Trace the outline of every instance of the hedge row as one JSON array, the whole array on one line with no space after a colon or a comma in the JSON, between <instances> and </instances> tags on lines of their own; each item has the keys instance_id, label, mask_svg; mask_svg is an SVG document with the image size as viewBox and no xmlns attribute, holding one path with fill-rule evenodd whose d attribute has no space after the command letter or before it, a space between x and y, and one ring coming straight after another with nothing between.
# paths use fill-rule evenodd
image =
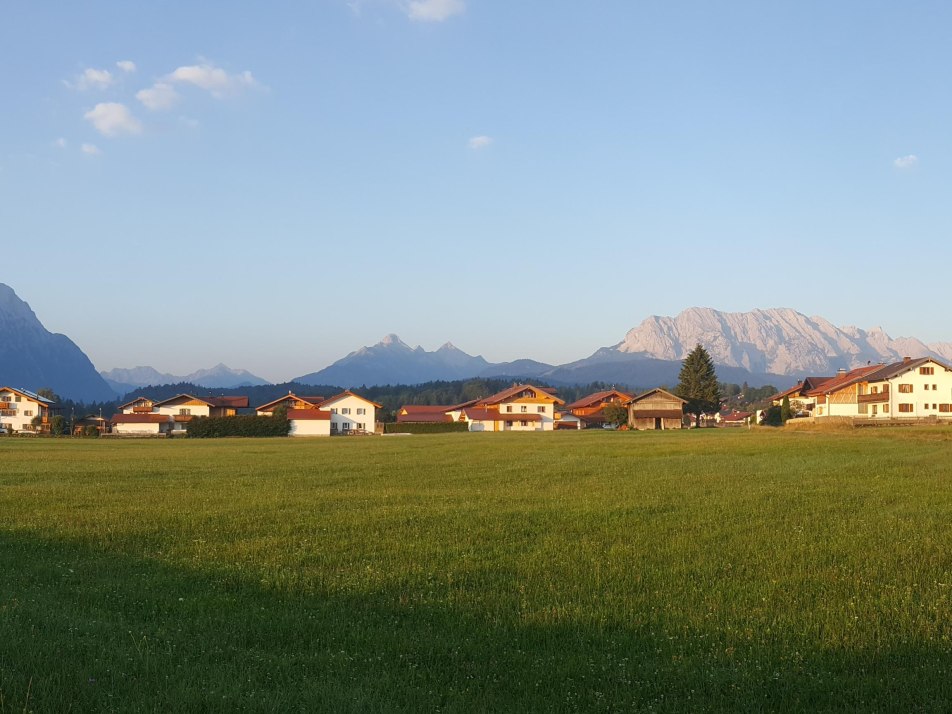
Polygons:
<instances>
[{"instance_id":1,"label":"hedge row","mask_svg":"<svg viewBox=\"0 0 952 714\"><path fill-rule=\"evenodd\" d=\"M384 433L432 434L437 433L464 432L468 430L468 424L464 422L442 422L438 423L386 423L384 426Z\"/></svg>"},{"instance_id":2,"label":"hedge row","mask_svg":"<svg viewBox=\"0 0 952 714\"><path fill-rule=\"evenodd\" d=\"M290 423L286 418L262 416L232 416L230 417L198 417L193 419L188 423L187 432L190 438L249 437L272 437L287 436L290 430Z\"/></svg>"}]
</instances>

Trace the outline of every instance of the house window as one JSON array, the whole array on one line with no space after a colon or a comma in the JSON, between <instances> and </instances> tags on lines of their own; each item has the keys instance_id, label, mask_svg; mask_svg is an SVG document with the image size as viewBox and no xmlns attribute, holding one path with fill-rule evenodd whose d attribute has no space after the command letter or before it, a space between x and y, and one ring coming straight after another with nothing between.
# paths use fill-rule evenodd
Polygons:
<instances>
[{"instance_id":1,"label":"house window","mask_svg":"<svg viewBox=\"0 0 952 714\"><path fill-rule=\"evenodd\" d=\"M913 404L909 403L900 403L898 406L898 411L901 413L909 413L913 412Z\"/></svg>"},{"instance_id":2,"label":"house window","mask_svg":"<svg viewBox=\"0 0 952 714\"><path fill-rule=\"evenodd\" d=\"M920 367L919 372L920 375L930 375L934 374L934 367L929 366L931 367Z\"/></svg>"},{"instance_id":3,"label":"house window","mask_svg":"<svg viewBox=\"0 0 952 714\"><path fill-rule=\"evenodd\" d=\"M878 386L873 386L871 389L870 393L873 394L877 394L879 390Z\"/></svg>"},{"instance_id":4,"label":"house window","mask_svg":"<svg viewBox=\"0 0 952 714\"><path fill-rule=\"evenodd\" d=\"M506 409L507 413L511 413L512 411L512 407L511 405L507 405Z\"/></svg>"},{"instance_id":5,"label":"house window","mask_svg":"<svg viewBox=\"0 0 952 714\"><path fill-rule=\"evenodd\" d=\"M351 409L344 407L346 408L341 408L340 413L343 415L348 415L351 413Z\"/></svg>"},{"instance_id":6,"label":"house window","mask_svg":"<svg viewBox=\"0 0 952 714\"><path fill-rule=\"evenodd\" d=\"M179 411L179 415L185 416L190 415L191 415L191 410L187 408L180 408Z\"/></svg>"},{"instance_id":7,"label":"house window","mask_svg":"<svg viewBox=\"0 0 952 714\"><path fill-rule=\"evenodd\" d=\"M874 404L873 404L871 409L871 413L874 417L878 414L878 405Z\"/></svg>"},{"instance_id":8,"label":"house window","mask_svg":"<svg viewBox=\"0 0 952 714\"><path fill-rule=\"evenodd\" d=\"M932 390L935 391L937 391L937 385L935 384L932 385Z\"/></svg>"},{"instance_id":9,"label":"house window","mask_svg":"<svg viewBox=\"0 0 952 714\"><path fill-rule=\"evenodd\" d=\"M521 413L527 413L528 409L528 407L524 405L520 408Z\"/></svg>"},{"instance_id":10,"label":"house window","mask_svg":"<svg viewBox=\"0 0 952 714\"><path fill-rule=\"evenodd\" d=\"M938 411L942 413L948 413L952 412L952 404L939 404L939 408Z\"/></svg>"},{"instance_id":11,"label":"house window","mask_svg":"<svg viewBox=\"0 0 952 714\"><path fill-rule=\"evenodd\" d=\"M331 408L330 410L332 414L337 414L338 412L337 408Z\"/></svg>"},{"instance_id":12,"label":"house window","mask_svg":"<svg viewBox=\"0 0 952 714\"><path fill-rule=\"evenodd\" d=\"M882 407L884 413L890 411L890 406L887 402L886 404L883 404Z\"/></svg>"},{"instance_id":13,"label":"house window","mask_svg":"<svg viewBox=\"0 0 952 714\"><path fill-rule=\"evenodd\" d=\"M528 421L524 420L523 420L519 422L522 427L527 427L528 425Z\"/></svg>"},{"instance_id":14,"label":"house window","mask_svg":"<svg viewBox=\"0 0 952 714\"><path fill-rule=\"evenodd\" d=\"M538 406L537 408L537 412L540 413L545 413L545 407L543 406Z\"/></svg>"},{"instance_id":15,"label":"house window","mask_svg":"<svg viewBox=\"0 0 952 714\"><path fill-rule=\"evenodd\" d=\"M913 393L913 384L899 384L898 389L899 393Z\"/></svg>"},{"instance_id":16,"label":"house window","mask_svg":"<svg viewBox=\"0 0 952 714\"><path fill-rule=\"evenodd\" d=\"M15 402L19 403L20 401L21 403L21 396L19 395L15 395Z\"/></svg>"},{"instance_id":17,"label":"house window","mask_svg":"<svg viewBox=\"0 0 952 714\"><path fill-rule=\"evenodd\" d=\"M365 415L366 413L366 409L364 408L357 408L356 410L356 414L359 415Z\"/></svg>"},{"instance_id":18,"label":"house window","mask_svg":"<svg viewBox=\"0 0 952 714\"><path fill-rule=\"evenodd\" d=\"M26 416L33 416L33 411L31 410L24 410L23 415Z\"/></svg>"},{"instance_id":19,"label":"house window","mask_svg":"<svg viewBox=\"0 0 952 714\"><path fill-rule=\"evenodd\" d=\"M356 423L356 428L359 430L365 430L365 423Z\"/></svg>"}]
</instances>

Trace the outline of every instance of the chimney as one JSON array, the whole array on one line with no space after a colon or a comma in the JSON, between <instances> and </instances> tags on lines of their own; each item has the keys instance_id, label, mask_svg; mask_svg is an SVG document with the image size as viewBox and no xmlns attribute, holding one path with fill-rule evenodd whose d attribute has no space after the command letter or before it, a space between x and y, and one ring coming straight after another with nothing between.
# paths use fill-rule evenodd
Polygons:
<instances>
[{"instance_id":1,"label":"chimney","mask_svg":"<svg viewBox=\"0 0 952 714\"><path fill-rule=\"evenodd\" d=\"M911 361L911 357L907 356L904 356L903 359L903 363L908 363Z\"/></svg>"},{"instance_id":2,"label":"chimney","mask_svg":"<svg viewBox=\"0 0 952 714\"><path fill-rule=\"evenodd\" d=\"M839 376L845 375L846 373L846 369L841 367L841 368L838 369L837 374Z\"/></svg>"}]
</instances>

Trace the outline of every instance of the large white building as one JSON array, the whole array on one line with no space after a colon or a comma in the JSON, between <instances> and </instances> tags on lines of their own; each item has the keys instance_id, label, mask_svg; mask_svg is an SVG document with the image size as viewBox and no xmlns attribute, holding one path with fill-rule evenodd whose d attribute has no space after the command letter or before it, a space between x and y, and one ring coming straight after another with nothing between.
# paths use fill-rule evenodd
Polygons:
<instances>
[{"instance_id":1,"label":"large white building","mask_svg":"<svg viewBox=\"0 0 952 714\"><path fill-rule=\"evenodd\" d=\"M844 417L882 420L887 419L952 420L952 367L929 356L915 359L907 358L900 362L887 365L873 365L842 373L807 394L816 398L814 417Z\"/></svg>"},{"instance_id":2,"label":"large white building","mask_svg":"<svg viewBox=\"0 0 952 714\"><path fill-rule=\"evenodd\" d=\"M287 408L287 416L291 426L289 436L321 436L359 434L371 434L375 432L377 410L382 408L381 404L375 403L348 390L329 398L310 396L299 396L292 393L256 408L256 413L260 416L271 416L278 407L283 406Z\"/></svg>"},{"instance_id":3,"label":"large white building","mask_svg":"<svg viewBox=\"0 0 952 714\"><path fill-rule=\"evenodd\" d=\"M28 390L9 387L1 387L0 392L0 426L8 432L28 432L32 433L49 431L50 410L54 403L50 400L40 396Z\"/></svg>"},{"instance_id":4,"label":"large white building","mask_svg":"<svg viewBox=\"0 0 952 714\"><path fill-rule=\"evenodd\" d=\"M469 431L550 431L555 429L556 418L555 405L563 405L564 401L546 389L528 384L519 384L487 397L457 405L445 411L453 421L467 422Z\"/></svg>"}]
</instances>

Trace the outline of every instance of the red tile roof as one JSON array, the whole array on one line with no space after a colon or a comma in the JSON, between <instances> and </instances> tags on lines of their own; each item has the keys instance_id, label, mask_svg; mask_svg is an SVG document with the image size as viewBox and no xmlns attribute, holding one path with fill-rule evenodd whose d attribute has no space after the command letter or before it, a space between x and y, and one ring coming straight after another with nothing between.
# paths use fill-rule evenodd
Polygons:
<instances>
[{"instance_id":1,"label":"red tile roof","mask_svg":"<svg viewBox=\"0 0 952 714\"><path fill-rule=\"evenodd\" d=\"M397 411L397 423L430 423L447 422L452 421L451 417L446 413L453 407L438 405L404 405Z\"/></svg>"},{"instance_id":2,"label":"red tile roof","mask_svg":"<svg viewBox=\"0 0 952 714\"><path fill-rule=\"evenodd\" d=\"M140 402L146 402L150 405L154 404L153 400L146 397L140 396L124 404L118 406L117 408L121 410Z\"/></svg>"},{"instance_id":3,"label":"red tile roof","mask_svg":"<svg viewBox=\"0 0 952 714\"><path fill-rule=\"evenodd\" d=\"M613 396L619 397L622 403L632 400L633 396L616 390L607 390L594 393L584 397L564 407L569 410L588 407L592 405L606 400Z\"/></svg>"},{"instance_id":4,"label":"red tile roof","mask_svg":"<svg viewBox=\"0 0 952 714\"><path fill-rule=\"evenodd\" d=\"M182 399L198 401L202 402L212 407L239 408L244 408L248 406L249 402L248 397L244 396L198 397L188 394L180 394L171 398L154 403L154 407L163 406L177 401Z\"/></svg>"},{"instance_id":5,"label":"red tile roof","mask_svg":"<svg viewBox=\"0 0 952 714\"><path fill-rule=\"evenodd\" d=\"M476 401L478 405L485 405L498 404L516 396L526 390L532 390L540 397L553 400L556 404L565 404L563 400L551 393L550 389L538 387L528 384L516 385L485 398Z\"/></svg>"},{"instance_id":6,"label":"red tile roof","mask_svg":"<svg viewBox=\"0 0 952 714\"><path fill-rule=\"evenodd\" d=\"M120 414L113 415L110 421L114 424L127 423L133 424L138 423L168 423L170 420L168 415L160 414Z\"/></svg>"},{"instance_id":7,"label":"red tile roof","mask_svg":"<svg viewBox=\"0 0 952 714\"><path fill-rule=\"evenodd\" d=\"M685 400L661 388L655 388L638 395L632 398L629 403L637 403L654 394L659 393L667 396L675 400L679 401L683 404L687 403Z\"/></svg>"},{"instance_id":8,"label":"red tile roof","mask_svg":"<svg viewBox=\"0 0 952 714\"><path fill-rule=\"evenodd\" d=\"M864 379L866 376L883 369L883 365L870 365L851 370L843 374L839 374L835 377L821 384L815 388L807 391L806 396L818 396L828 394L844 388Z\"/></svg>"},{"instance_id":9,"label":"red tile roof","mask_svg":"<svg viewBox=\"0 0 952 714\"><path fill-rule=\"evenodd\" d=\"M327 421L331 420L331 412L318 409L288 409L287 414L288 420L318 420Z\"/></svg>"},{"instance_id":10,"label":"red tile roof","mask_svg":"<svg viewBox=\"0 0 952 714\"><path fill-rule=\"evenodd\" d=\"M289 400L296 400L312 404L316 407L320 402L324 401L324 396L300 396L290 393L260 406L256 407L256 411L273 411L273 408L282 402Z\"/></svg>"}]
</instances>

